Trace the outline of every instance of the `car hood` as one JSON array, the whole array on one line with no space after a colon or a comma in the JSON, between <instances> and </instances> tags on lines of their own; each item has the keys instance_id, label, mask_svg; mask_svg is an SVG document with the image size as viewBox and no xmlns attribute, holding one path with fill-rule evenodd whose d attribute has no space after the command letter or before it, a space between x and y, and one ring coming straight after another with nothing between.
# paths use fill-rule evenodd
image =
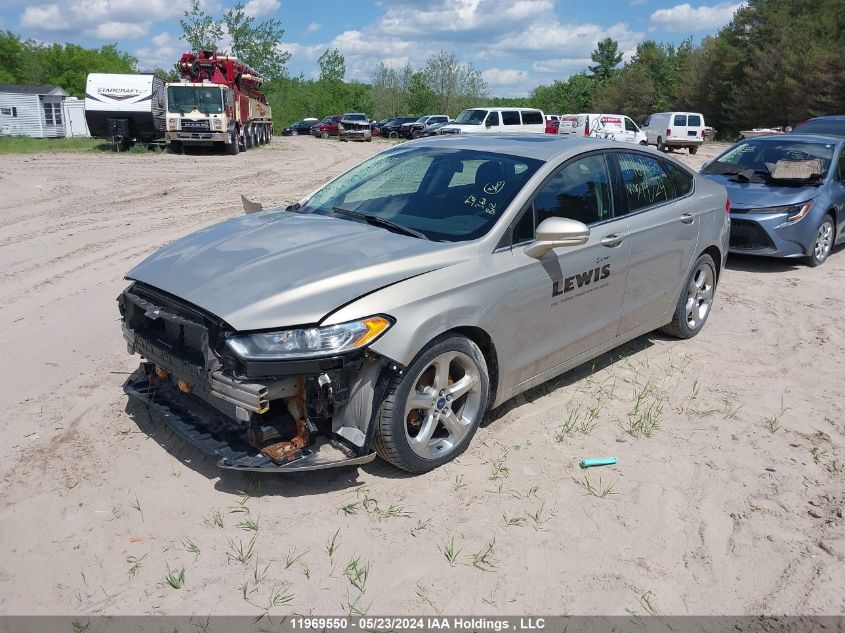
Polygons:
<instances>
[{"instance_id":1,"label":"car hood","mask_svg":"<svg viewBox=\"0 0 845 633\"><path fill-rule=\"evenodd\" d=\"M219 317L239 331L275 328L318 323L331 311L367 293L417 275L470 259L478 249L468 244L431 242L345 219L275 210L238 217L196 232L160 249L129 272L127 278L145 283L183 299Z\"/></svg>"},{"instance_id":2,"label":"car hood","mask_svg":"<svg viewBox=\"0 0 845 633\"><path fill-rule=\"evenodd\" d=\"M731 180L729 176L710 174L701 174L707 179L722 185L726 188L732 207L737 208L759 208L791 205L805 202L819 195L822 187L817 185L797 186L780 186L763 183L742 183Z\"/></svg>"}]
</instances>

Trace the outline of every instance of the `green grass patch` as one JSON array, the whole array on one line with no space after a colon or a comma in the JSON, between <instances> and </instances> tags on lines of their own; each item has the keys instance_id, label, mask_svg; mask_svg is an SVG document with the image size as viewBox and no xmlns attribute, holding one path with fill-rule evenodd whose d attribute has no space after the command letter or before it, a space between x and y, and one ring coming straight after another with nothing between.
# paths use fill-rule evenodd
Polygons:
<instances>
[{"instance_id":1,"label":"green grass patch","mask_svg":"<svg viewBox=\"0 0 845 633\"><path fill-rule=\"evenodd\" d=\"M0 154L28 154L44 152L85 152L111 150L111 144L107 143L100 139L78 137L64 138L51 138L43 139L24 136L5 136L0 138Z\"/></svg>"}]
</instances>

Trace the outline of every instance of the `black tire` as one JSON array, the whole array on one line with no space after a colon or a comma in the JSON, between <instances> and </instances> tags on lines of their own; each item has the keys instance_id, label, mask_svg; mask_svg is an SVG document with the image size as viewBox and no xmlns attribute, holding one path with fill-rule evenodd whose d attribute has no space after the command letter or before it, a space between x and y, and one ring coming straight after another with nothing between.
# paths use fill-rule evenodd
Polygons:
<instances>
[{"instance_id":1,"label":"black tire","mask_svg":"<svg viewBox=\"0 0 845 633\"><path fill-rule=\"evenodd\" d=\"M393 139L397 139L400 137L399 136L398 132L394 131L392 131L388 133L388 138Z\"/></svg>"},{"instance_id":2,"label":"black tire","mask_svg":"<svg viewBox=\"0 0 845 633\"><path fill-rule=\"evenodd\" d=\"M172 141L168 146L169 153L174 154L183 154L183 146L181 141Z\"/></svg>"},{"instance_id":3,"label":"black tire","mask_svg":"<svg viewBox=\"0 0 845 633\"><path fill-rule=\"evenodd\" d=\"M657 150L662 151L667 151L666 147L663 143L662 137L659 136L657 139L657 144L656 146Z\"/></svg>"},{"instance_id":4,"label":"black tire","mask_svg":"<svg viewBox=\"0 0 845 633\"><path fill-rule=\"evenodd\" d=\"M321 131L320 136L320 138L324 139L328 139L329 137L329 133L326 131Z\"/></svg>"},{"instance_id":5,"label":"black tire","mask_svg":"<svg viewBox=\"0 0 845 633\"><path fill-rule=\"evenodd\" d=\"M444 334L432 341L411 363L403 375L395 377L389 385L378 413L373 444L378 455L398 468L413 473L422 473L430 471L450 461L462 453L470 443L485 413L489 389L489 378L486 362L480 348L468 338L454 334ZM426 458L417 453L409 442L408 423L405 417L406 404L412 389L417 389L436 358L449 353L458 353L462 362L470 362L477 372L477 388L453 401L455 412L464 411L468 405L475 409L470 422L461 429L464 435L441 456ZM447 433L447 438L440 440L438 435L433 436L431 441L437 441L432 451L443 450L437 446L449 441L450 436L442 422L434 421L435 433ZM450 406L441 395L432 394L438 404L445 403L447 413ZM452 381L452 364L446 377ZM415 413L419 419L420 412L415 410L410 413ZM420 433L424 422L420 422ZM454 383L460 382L460 376Z\"/></svg>"},{"instance_id":6,"label":"black tire","mask_svg":"<svg viewBox=\"0 0 845 633\"><path fill-rule=\"evenodd\" d=\"M697 153L698 149L698 147L696 146L692 146L688 148L688 151L690 155L694 155Z\"/></svg>"},{"instance_id":7,"label":"black tire","mask_svg":"<svg viewBox=\"0 0 845 633\"><path fill-rule=\"evenodd\" d=\"M225 145L225 151L227 155L237 155L240 149L236 132L233 130L230 135L230 142Z\"/></svg>"},{"instance_id":8,"label":"black tire","mask_svg":"<svg viewBox=\"0 0 845 633\"><path fill-rule=\"evenodd\" d=\"M665 333L678 338L685 339L691 338L700 332L710 314L717 283L715 263L710 255L703 254L695 262L686 279L686 283L681 290L672 321L661 329ZM709 301L703 315L701 313L702 303L697 296L693 298L691 289L700 271L704 271L705 277L709 274L709 281L705 279L705 284L709 286ZM692 323L689 317L691 313L697 317ZM690 310L690 301L692 301L693 311Z\"/></svg>"},{"instance_id":9,"label":"black tire","mask_svg":"<svg viewBox=\"0 0 845 633\"><path fill-rule=\"evenodd\" d=\"M835 223L833 218L830 214L826 214L822 219L817 230L815 239L813 243L813 251L806 259L807 265L811 267L818 267L825 263L832 250L835 239ZM819 248L822 231L826 226L829 233L829 239L824 247Z\"/></svg>"},{"instance_id":10,"label":"black tire","mask_svg":"<svg viewBox=\"0 0 845 633\"><path fill-rule=\"evenodd\" d=\"M646 146L649 144L645 141L641 141L639 144L642 146Z\"/></svg>"}]
</instances>

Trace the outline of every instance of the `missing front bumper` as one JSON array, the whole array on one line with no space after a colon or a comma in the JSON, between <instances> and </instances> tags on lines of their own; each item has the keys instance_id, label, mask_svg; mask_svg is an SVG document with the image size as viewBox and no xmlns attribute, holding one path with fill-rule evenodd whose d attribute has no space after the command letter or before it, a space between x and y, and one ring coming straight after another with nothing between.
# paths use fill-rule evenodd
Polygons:
<instances>
[{"instance_id":1,"label":"missing front bumper","mask_svg":"<svg viewBox=\"0 0 845 633\"><path fill-rule=\"evenodd\" d=\"M246 471L306 471L365 464L375 459L375 452L357 456L354 451L335 441L320 437L310 446L301 451L302 456L290 461L276 462L243 440L240 433L231 428L230 421L217 410L196 398L180 397L172 393L172 387L153 384L139 369L131 375L124 385L124 392L147 405L148 409L181 439L216 459L219 468Z\"/></svg>"}]
</instances>

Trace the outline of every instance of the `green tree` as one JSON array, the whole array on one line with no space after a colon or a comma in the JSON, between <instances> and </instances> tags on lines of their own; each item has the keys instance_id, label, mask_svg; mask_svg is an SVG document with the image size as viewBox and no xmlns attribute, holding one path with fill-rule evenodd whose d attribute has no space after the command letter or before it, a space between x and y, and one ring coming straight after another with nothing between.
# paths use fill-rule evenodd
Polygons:
<instances>
[{"instance_id":1,"label":"green tree","mask_svg":"<svg viewBox=\"0 0 845 633\"><path fill-rule=\"evenodd\" d=\"M25 68L25 59L27 55L27 49L26 44L22 42L18 36L9 31L0 32L0 59L4 60L0 68L0 82L7 83L18 83L25 80L26 75Z\"/></svg>"},{"instance_id":2,"label":"green tree","mask_svg":"<svg viewBox=\"0 0 845 633\"><path fill-rule=\"evenodd\" d=\"M621 61L623 56L619 51L618 42L609 37L607 37L598 42L596 49L591 54L591 58L596 66L589 66L589 70L598 81L606 80L613 76L616 68Z\"/></svg>"},{"instance_id":3,"label":"green tree","mask_svg":"<svg viewBox=\"0 0 845 633\"><path fill-rule=\"evenodd\" d=\"M326 49L317 61L320 69L319 78L322 81L339 83L343 81L346 69L344 56L336 48L332 50Z\"/></svg>"},{"instance_id":4,"label":"green tree","mask_svg":"<svg viewBox=\"0 0 845 633\"><path fill-rule=\"evenodd\" d=\"M193 51L206 50L216 50L223 35L222 23L214 19L205 13L199 0L192 0L191 11L184 11L184 18L179 20L183 32L182 37Z\"/></svg>"},{"instance_id":5,"label":"green tree","mask_svg":"<svg viewBox=\"0 0 845 633\"><path fill-rule=\"evenodd\" d=\"M410 114L415 115L423 115L434 111L437 104L437 95L428 85L425 75L421 72L414 72L410 77L407 89L407 107Z\"/></svg>"},{"instance_id":6,"label":"green tree","mask_svg":"<svg viewBox=\"0 0 845 633\"><path fill-rule=\"evenodd\" d=\"M280 50L279 45L284 33L280 20L273 18L257 23L254 18L246 14L244 4L239 0L235 6L223 14L222 22L231 40L232 54L271 80L286 75L286 65L291 53Z\"/></svg>"}]
</instances>

